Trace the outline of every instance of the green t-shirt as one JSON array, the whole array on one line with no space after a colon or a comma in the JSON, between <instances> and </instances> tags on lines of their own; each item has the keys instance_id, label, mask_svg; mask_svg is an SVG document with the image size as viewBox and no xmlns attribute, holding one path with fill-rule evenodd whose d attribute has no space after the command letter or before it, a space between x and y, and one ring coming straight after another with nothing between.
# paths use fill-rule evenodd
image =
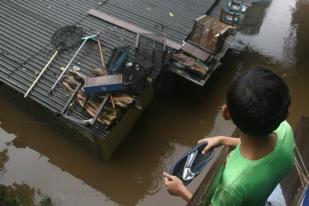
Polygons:
<instances>
[{"instance_id":1,"label":"green t-shirt","mask_svg":"<svg viewBox=\"0 0 309 206\"><path fill-rule=\"evenodd\" d=\"M292 167L294 162L294 145L295 147L293 132L289 124L285 121L280 124L280 125L274 132L277 136L277 142L273 151L266 156L258 160L249 160L243 157L240 152L240 145L237 146L230 154L227 160L221 181L217 187L211 201L211 206L264 206L268 197L284 176L288 174Z\"/></svg>"}]
</instances>

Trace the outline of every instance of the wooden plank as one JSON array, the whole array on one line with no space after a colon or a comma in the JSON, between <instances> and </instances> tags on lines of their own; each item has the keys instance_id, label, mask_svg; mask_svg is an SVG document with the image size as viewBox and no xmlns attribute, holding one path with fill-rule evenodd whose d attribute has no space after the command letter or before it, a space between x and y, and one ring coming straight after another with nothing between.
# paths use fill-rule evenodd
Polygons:
<instances>
[{"instance_id":1,"label":"wooden plank","mask_svg":"<svg viewBox=\"0 0 309 206\"><path fill-rule=\"evenodd\" d=\"M134 33L154 33L150 31L138 26L134 24L121 19L111 15L105 12L99 11L93 9L89 9L87 13L89 15L97 18L107 22L114 25L122 28ZM179 50L181 46L180 44L172 40L168 39L166 39L166 45L171 48L174 49Z\"/></svg>"},{"instance_id":2,"label":"wooden plank","mask_svg":"<svg viewBox=\"0 0 309 206\"><path fill-rule=\"evenodd\" d=\"M190 54L195 57L205 62L210 56L210 54L194 45L190 44L189 42L185 42L184 46L181 49L189 54Z\"/></svg>"}]
</instances>

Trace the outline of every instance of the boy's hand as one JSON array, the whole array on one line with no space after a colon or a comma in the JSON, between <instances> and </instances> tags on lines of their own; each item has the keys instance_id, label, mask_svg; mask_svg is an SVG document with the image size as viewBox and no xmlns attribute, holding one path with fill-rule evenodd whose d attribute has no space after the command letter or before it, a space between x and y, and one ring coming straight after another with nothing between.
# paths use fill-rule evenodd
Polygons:
<instances>
[{"instance_id":1,"label":"boy's hand","mask_svg":"<svg viewBox=\"0 0 309 206\"><path fill-rule=\"evenodd\" d=\"M203 149L202 154L205 154L210 150L217 147L222 145L222 136L216 136L214 137L210 137L204 138L198 141L198 145L199 144L207 143L206 147Z\"/></svg>"},{"instance_id":2,"label":"boy's hand","mask_svg":"<svg viewBox=\"0 0 309 206\"><path fill-rule=\"evenodd\" d=\"M166 188L169 194L180 197L187 201L189 201L192 197L192 193L187 189L179 178L175 176L173 176L165 172L163 172L164 180Z\"/></svg>"}]
</instances>

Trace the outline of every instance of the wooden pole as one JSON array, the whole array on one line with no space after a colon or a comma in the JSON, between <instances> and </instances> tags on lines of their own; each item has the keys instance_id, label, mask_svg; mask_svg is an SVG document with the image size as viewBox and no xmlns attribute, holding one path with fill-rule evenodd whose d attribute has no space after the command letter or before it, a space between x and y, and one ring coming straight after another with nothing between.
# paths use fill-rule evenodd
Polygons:
<instances>
[{"instance_id":1,"label":"wooden pole","mask_svg":"<svg viewBox=\"0 0 309 206\"><path fill-rule=\"evenodd\" d=\"M98 38L98 42L97 40L98 44L100 55L102 66L102 67L104 70L105 74L107 74L106 70L106 66L104 61L103 50L101 46L101 43L99 39Z\"/></svg>"},{"instance_id":2,"label":"wooden pole","mask_svg":"<svg viewBox=\"0 0 309 206\"><path fill-rule=\"evenodd\" d=\"M25 94L24 93L24 98L28 96L31 91L41 77L45 71L51 63L58 53L59 51L58 49L53 55L51 58L42 70L35 80Z\"/></svg>"}]
</instances>

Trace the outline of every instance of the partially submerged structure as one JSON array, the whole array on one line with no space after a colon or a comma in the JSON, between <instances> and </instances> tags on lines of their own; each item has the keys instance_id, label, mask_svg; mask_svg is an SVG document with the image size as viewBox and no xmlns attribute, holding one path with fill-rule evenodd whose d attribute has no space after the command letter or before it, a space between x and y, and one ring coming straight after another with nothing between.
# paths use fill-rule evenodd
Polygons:
<instances>
[{"instance_id":1,"label":"partially submerged structure","mask_svg":"<svg viewBox=\"0 0 309 206\"><path fill-rule=\"evenodd\" d=\"M191 32L181 46L179 50L172 54L171 55L171 64L169 64L167 68L171 71L201 86L204 86L206 82L215 70L221 65L220 61L227 51L231 46L230 42L234 40L227 41L228 37L233 38L230 34L233 27L220 21L217 17L204 15L196 19Z\"/></svg>"},{"instance_id":2,"label":"partially submerged structure","mask_svg":"<svg viewBox=\"0 0 309 206\"><path fill-rule=\"evenodd\" d=\"M14 1L0 1L0 80L6 85L18 93L26 96L50 114L55 114L59 121L59 125L64 125L81 134L77 139L81 139L94 151L107 160L129 131L153 97L153 84L162 69L167 68L173 72L203 86L214 70L220 66L220 60L233 43L233 37L229 35L230 26L219 22L219 20L205 15L217 10L218 0L202 0L192 1L180 0L174 1L158 0L154 1L116 0L105 1L97 0L65 1L24 1L20 0ZM78 41L73 45L66 47L62 44L55 45L51 39L56 32L69 25L73 25L83 30L82 35L89 38ZM37 110L31 104L27 104L28 109L32 111ZM204 41L205 34L209 41ZM65 41L74 41L69 38Z\"/></svg>"}]
</instances>

